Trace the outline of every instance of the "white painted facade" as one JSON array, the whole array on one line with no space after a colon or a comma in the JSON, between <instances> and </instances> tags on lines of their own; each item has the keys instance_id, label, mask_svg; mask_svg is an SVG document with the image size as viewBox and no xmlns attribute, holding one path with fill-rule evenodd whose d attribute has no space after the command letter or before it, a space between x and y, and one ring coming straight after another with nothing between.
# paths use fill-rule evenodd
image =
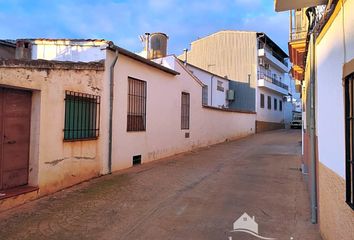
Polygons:
<instances>
[{"instance_id":1,"label":"white painted facade","mask_svg":"<svg viewBox=\"0 0 354 240\"><path fill-rule=\"evenodd\" d=\"M85 62L98 61L106 59L105 50L106 45L107 47L107 41L101 40L81 40L59 39L55 40L47 39L39 39L37 40L30 40L32 47L31 55L33 60L42 59L49 60L64 61L81 62Z\"/></svg>"},{"instance_id":2,"label":"white painted facade","mask_svg":"<svg viewBox=\"0 0 354 240\"><path fill-rule=\"evenodd\" d=\"M203 104L206 105L219 108L229 108L229 102L227 99L227 95L229 88L229 84L230 80L219 76L190 64L185 64L186 69L197 78L204 84L203 95ZM160 59L152 60L164 66L175 70L176 65L175 62L175 56L171 55Z\"/></svg>"},{"instance_id":3,"label":"white painted facade","mask_svg":"<svg viewBox=\"0 0 354 240\"><path fill-rule=\"evenodd\" d=\"M286 123L289 119L289 109L293 108L288 106L286 95L287 97L289 94L289 79L288 74L289 68L283 63L273 56L271 51L267 45L264 45L262 48L258 49L258 61L257 70L258 76L256 92L256 97L257 121L269 122L276 123ZM261 104L261 99L262 95L264 98L264 105ZM271 102L269 110L268 106L269 96Z\"/></svg>"},{"instance_id":4,"label":"white painted facade","mask_svg":"<svg viewBox=\"0 0 354 240\"><path fill-rule=\"evenodd\" d=\"M114 92L116 105L114 107L114 123L113 136L117 136L113 142L113 163L112 170L118 170L132 166L132 157L140 154L144 163L201 147L225 141L227 139L233 139L249 135L255 133L255 114L249 113L238 113L220 109L220 110L202 107L202 91L203 83L189 72L179 60L173 56L164 59L163 61L180 74L175 76L163 72L134 60L125 56L120 55L116 67L115 83L116 85ZM132 77L147 82L147 104L146 131L138 132L127 132L127 97L128 77ZM181 130L181 92L188 92L190 95L190 130ZM114 53L108 51L108 58L106 64L106 69L114 57ZM189 138L184 137L186 133L190 134Z\"/></svg>"},{"instance_id":5,"label":"white painted facade","mask_svg":"<svg viewBox=\"0 0 354 240\"><path fill-rule=\"evenodd\" d=\"M267 89L263 88L258 88L257 91L258 95L258 99L256 100L260 103L257 107L257 120L260 121L269 122L280 123L284 123L284 102L283 95L279 94L277 94ZM261 97L262 93L264 97L264 107L261 106ZM270 103L271 108L269 110L268 107L268 97L270 97L271 105ZM282 101L282 110L280 110L280 101ZM276 110L274 102L276 100L277 104L275 105L277 105Z\"/></svg>"},{"instance_id":6,"label":"white painted facade","mask_svg":"<svg viewBox=\"0 0 354 240\"><path fill-rule=\"evenodd\" d=\"M169 156L196 148L225 141L227 139L234 139L255 133L255 114L235 112L220 109L220 110L203 107L202 102L203 83L188 70L174 55L155 61L157 66L165 66L179 74L175 75L152 66L152 62L125 50L124 53L120 52L114 70L113 138L112 167L113 171L132 166L132 156L141 155L143 163ZM32 56L36 59L40 58L48 60L67 61L67 60L100 61L104 56L105 64L104 79L102 85L102 94L109 94L110 67L116 54L107 46L108 41L92 40L82 42L71 40L47 40L31 40L32 46ZM137 79L147 82L146 130L139 132L127 132L128 76ZM182 92L190 93L190 130L181 130L181 96ZM101 126L100 130L106 137L108 133L109 97L101 98L102 111ZM103 151L101 156L103 160L101 172L108 173L108 152ZM108 148L108 139L101 139L102 147ZM219 102L225 102L225 95L216 97ZM77 47L85 49L84 51L73 51L69 50ZM190 134L189 138L184 137L186 132ZM64 51L59 51L62 47Z\"/></svg>"},{"instance_id":7,"label":"white painted facade","mask_svg":"<svg viewBox=\"0 0 354 240\"><path fill-rule=\"evenodd\" d=\"M228 108L229 106L229 102L227 99L227 93L229 89L229 80L225 78L218 76L189 64L185 65L189 71L195 76L203 82L203 83L206 87L207 97L207 105L210 106L221 108Z\"/></svg>"},{"instance_id":8,"label":"white painted facade","mask_svg":"<svg viewBox=\"0 0 354 240\"><path fill-rule=\"evenodd\" d=\"M344 179L345 177L345 137L344 114L344 96L342 79L343 77L343 64L348 62L354 59L354 15L348 12L354 8L354 1L345 1L345 11L341 10L322 39L317 43L316 50L317 70L316 109L316 118L318 142L318 157L320 162Z\"/></svg>"},{"instance_id":9,"label":"white painted facade","mask_svg":"<svg viewBox=\"0 0 354 240\"><path fill-rule=\"evenodd\" d=\"M352 167L346 156L346 151L351 152L352 130L348 129L348 137L346 137L347 130L345 124L348 119L345 113L345 93L347 86L347 80L354 72L354 15L350 13L354 8L354 0L341 0L333 2L329 2L327 17L320 21L322 26L316 35L315 44L312 35L307 45L306 64L302 86L303 114L303 163L311 181L309 185L310 194L313 205L312 213L313 219L318 222L320 231L323 239L354 239L354 217L352 196L353 192L352 183ZM312 108L313 105L315 111L315 131L312 142L311 122ZM315 87L314 96L312 96L311 81L313 81ZM298 65L298 52L292 60ZM302 46L292 49L299 52L303 51ZM312 157L312 149L315 149L315 153ZM348 105L351 111L354 106ZM349 145L346 149L346 138ZM315 29L318 29L319 25L315 25ZM313 99L316 105L311 104Z\"/></svg>"}]
</instances>

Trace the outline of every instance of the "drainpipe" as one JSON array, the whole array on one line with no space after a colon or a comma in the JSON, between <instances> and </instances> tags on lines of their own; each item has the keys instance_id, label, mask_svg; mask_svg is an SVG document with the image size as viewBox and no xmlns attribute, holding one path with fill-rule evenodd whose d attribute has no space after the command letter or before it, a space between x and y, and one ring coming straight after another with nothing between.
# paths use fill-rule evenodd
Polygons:
<instances>
[{"instance_id":1,"label":"drainpipe","mask_svg":"<svg viewBox=\"0 0 354 240\"><path fill-rule=\"evenodd\" d=\"M312 32L312 37L311 42L312 40L311 59L311 65L310 90L310 96L311 94L310 101L310 130L311 152L311 201L312 209L311 220L313 224L317 224L317 187L316 164L316 140L315 136L316 132L315 119L315 73L316 75L315 66L315 37Z\"/></svg>"},{"instance_id":2,"label":"drainpipe","mask_svg":"<svg viewBox=\"0 0 354 240\"><path fill-rule=\"evenodd\" d=\"M314 8L310 8L306 10L306 14L308 18L310 27L311 28L310 33L310 39L309 43L311 47L310 58L310 163L311 167L310 172L311 176L310 181L311 190L310 188L311 208L311 222L316 225L317 221L317 187L316 164L316 140L315 135L316 131L315 126L315 93L316 67L315 48L316 40L315 35L313 30L315 18L316 13Z\"/></svg>"},{"instance_id":3,"label":"drainpipe","mask_svg":"<svg viewBox=\"0 0 354 240\"><path fill-rule=\"evenodd\" d=\"M110 66L110 77L109 75L110 81L110 93L109 100L110 98L109 107L109 147L108 152L109 150L108 157L108 173L111 174L112 172L112 140L113 120L113 109L114 89L114 70L116 63L118 59L118 55L119 55L118 49L116 49L115 52L115 57L111 65Z\"/></svg>"}]
</instances>

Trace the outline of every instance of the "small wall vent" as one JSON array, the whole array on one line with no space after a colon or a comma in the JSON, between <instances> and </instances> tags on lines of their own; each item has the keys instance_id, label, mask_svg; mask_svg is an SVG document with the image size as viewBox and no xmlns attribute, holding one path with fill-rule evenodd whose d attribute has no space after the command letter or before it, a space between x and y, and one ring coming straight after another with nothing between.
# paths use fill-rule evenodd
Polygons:
<instances>
[{"instance_id":1,"label":"small wall vent","mask_svg":"<svg viewBox=\"0 0 354 240\"><path fill-rule=\"evenodd\" d=\"M141 163L141 155L135 155L137 156L133 156L133 166L136 165L142 164Z\"/></svg>"}]
</instances>

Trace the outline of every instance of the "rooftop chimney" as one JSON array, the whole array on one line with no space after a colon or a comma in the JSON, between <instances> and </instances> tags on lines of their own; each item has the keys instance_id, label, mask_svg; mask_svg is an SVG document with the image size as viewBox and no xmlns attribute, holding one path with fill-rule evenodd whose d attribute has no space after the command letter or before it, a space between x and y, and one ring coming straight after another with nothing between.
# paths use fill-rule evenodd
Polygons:
<instances>
[{"instance_id":1,"label":"rooftop chimney","mask_svg":"<svg viewBox=\"0 0 354 240\"><path fill-rule=\"evenodd\" d=\"M187 63L188 59L188 49L184 49L183 52L184 50L184 65L187 65L188 61Z\"/></svg>"}]
</instances>

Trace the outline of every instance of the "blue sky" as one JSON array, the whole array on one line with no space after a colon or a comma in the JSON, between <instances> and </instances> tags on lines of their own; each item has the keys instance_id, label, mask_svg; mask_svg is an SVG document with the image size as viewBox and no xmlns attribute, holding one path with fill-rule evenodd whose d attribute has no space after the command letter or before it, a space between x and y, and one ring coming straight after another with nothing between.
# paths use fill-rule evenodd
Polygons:
<instances>
[{"instance_id":1,"label":"blue sky","mask_svg":"<svg viewBox=\"0 0 354 240\"><path fill-rule=\"evenodd\" d=\"M189 48L190 42L199 38L220 30L242 30L261 31L265 32L285 50L287 50L288 30L288 13L275 13L273 0L148 0L137 0L131 1L121 0L0 0L0 39L33 38L41 37L46 38L95 38L112 40L118 45L134 52L140 51L142 47L138 36L147 32L166 32L169 36L169 54L180 54L184 48Z\"/></svg>"}]
</instances>

